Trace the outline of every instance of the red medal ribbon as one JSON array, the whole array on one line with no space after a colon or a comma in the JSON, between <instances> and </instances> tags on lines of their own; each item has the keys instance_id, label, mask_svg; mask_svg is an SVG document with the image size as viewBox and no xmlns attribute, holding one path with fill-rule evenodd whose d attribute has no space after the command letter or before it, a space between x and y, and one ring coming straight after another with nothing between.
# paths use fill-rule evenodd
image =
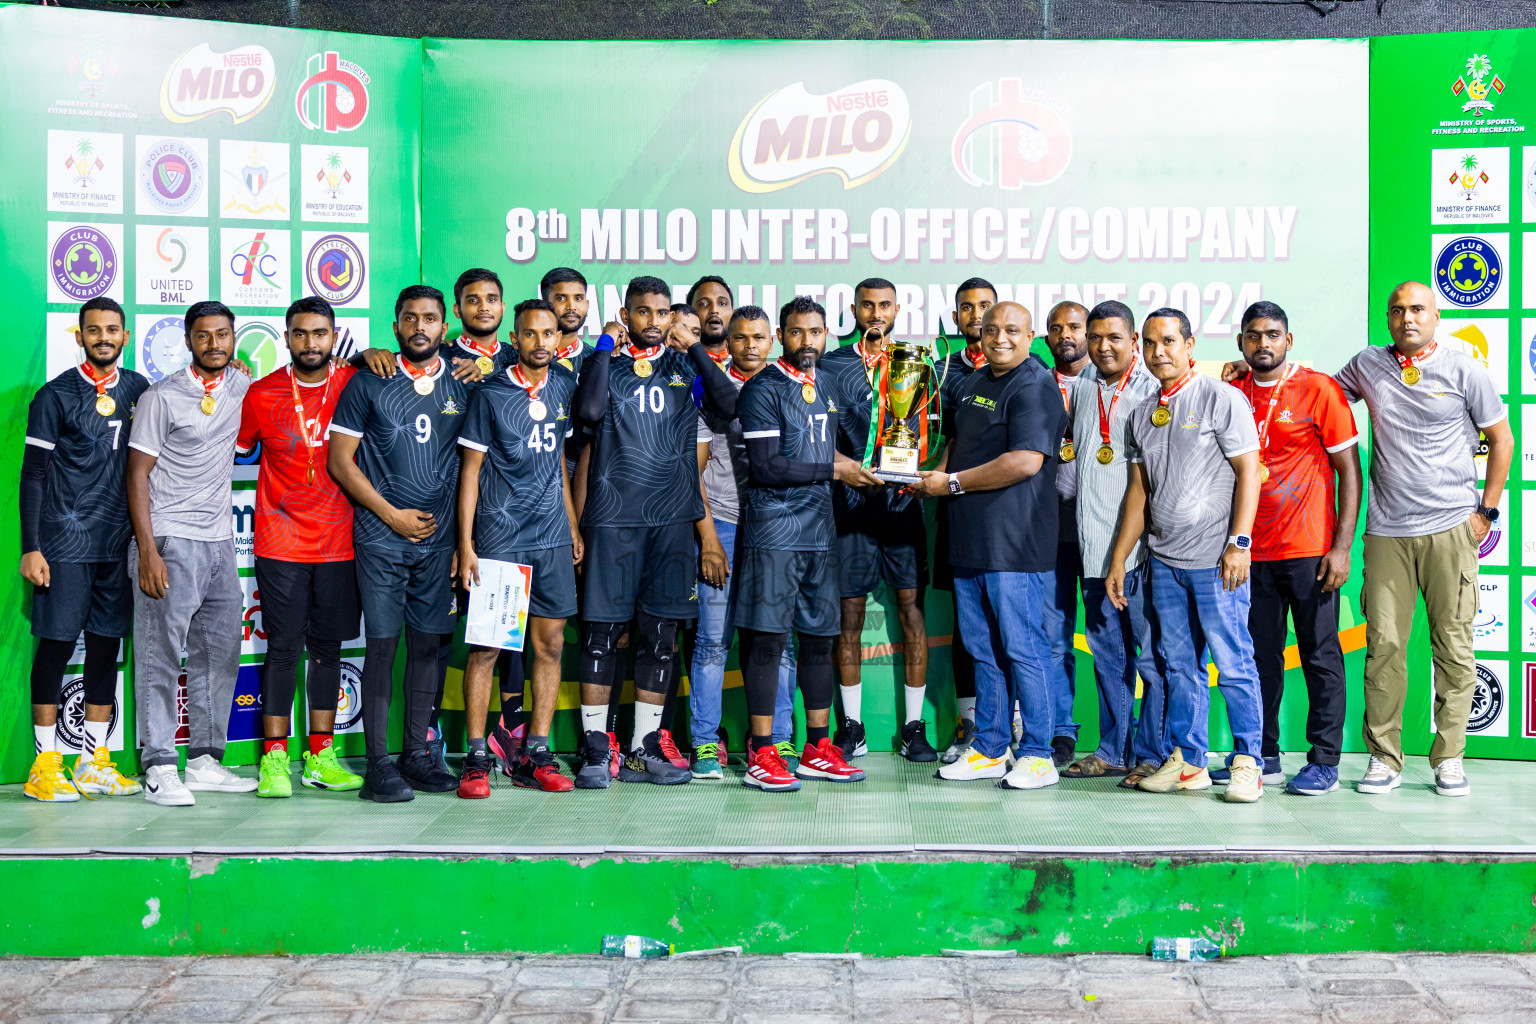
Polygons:
<instances>
[{"instance_id":1,"label":"red medal ribbon","mask_svg":"<svg viewBox=\"0 0 1536 1024\"><path fill-rule=\"evenodd\" d=\"M1269 388L1270 394L1267 411L1263 421L1258 428L1258 435L1260 442L1261 463L1267 466L1268 428L1282 392L1288 382L1299 368L1296 364L1289 364L1279 381ZM1250 371L1243 382L1243 390L1251 405L1255 405L1253 389L1258 385Z\"/></svg>"},{"instance_id":2,"label":"red medal ribbon","mask_svg":"<svg viewBox=\"0 0 1536 1024\"><path fill-rule=\"evenodd\" d=\"M1172 398L1194 378L1195 372L1192 362L1190 367L1182 377L1170 388L1164 389L1159 397L1159 407L1167 407Z\"/></svg>"},{"instance_id":3,"label":"red medal ribbon","mask_svg":"<svg viewBox=\"0 0 1536 1024\"><path fill-rule=\"evenodd\" d=\"M795 368L782 357L777 360L778 367L792 379L803 385L814 385L815 377L815 371L814 367L809 373L803 373Z\"/></svg>"},{"instance_id":4,"label":"red medal ribbon","mask_svg":"<svg viewBox=\"0 0 1536 1024\"><path fill-rule=\"evenodd\" d=\"M1071 413L1068 389L1065 381L1069 379L1059 372L1053 370L1065 411L1067 412L1069 417L1063 440L1070 441L1072 437L1070 414Z\"/></svg>"},{"instance_id":5,"label":"red medal ribbon","mask_svg":"<svg viewBox=\"0 0 1536 1024\"><path fill-rule=\"evenodd\" d=\"M464 347L486 358L493 358L500 348L501 344L498 339L493 338L493 346L489 349L483 349L471 339L470 334L466 333L459 337L458 343Z\"/></svg>"},{"instance_id":6,"label":"red medal ribbon","mask_svg":"<svg viewBox=\"0 0 1536 1024\"><path fill-rule=\"evenodd\" d=\"M1137 361L1133 360L1130 366L1124 371L1119 382L1114 391L1108 410L1105 409L1102 397L1102 389L1096 387L1099 409L1099 423L1102 445L1110 445L1110 418L1116 403L1126 387L1134 372Z\"/></svg>"},{"instance_id":7,"label":"red medal ribbon","mask_svg":"<svg viewBox=\"0 0 1536 1024\"><path fill-rule=\"evenodd\" d=\"M549 382L549 375L547 371L544 377L536 383L529 382L521 370L520 365L514 365L510 372L510 378L526 391L530 402L537 400L544 387Z\"/></svg>"},{"instance_id":8,"label":"red medal ribbon","mask_svg":"<svg viewBox=\"0 0 1536 1024\"><path fill-rule=\"evenodd\" d=\"M227 370L220 371L219 375L211 380L203 379L194 366L188 366L188 373L191 378L201 384L205 392L205 395L210 394L222 384Z\"/></svg>"},{"instance_id":9,"label":"red medal ribbon","mask_svg":"<svg viewBox=\"0 0 1536 1024\"><path fill-rule=\"evenodd\" d=\"M886 360L886 353L884 349L877 350L872 355L864 348L863 341L861 340L855 344L855 348L863 363L867 374L870 369Z\"/></svg>"},{"instance_id":10,"label":"red medal ribbon","mask_svg":"<svg viewBox=\"0 0 1536 1024\"><path fill-rule=\"evenodd\" d=\"M657 354L661 352L663 345L657 345L647 349L640 349L631 344L626 349L627 353L636 361L653 359Z\"/></svg>"},{"instance_id":11,"label":"red medal ribbon","mask_svg":"<svg viewBox=\"0 0 1536 1024\"><path fill-rule=\"evenodd\" d=\"M556 360L566 359L570 359L580 352L582 347L579 337L566 349L561 350L557 349L555 356Z\"/></svg>"},{"instance_id":12,"label":"red medal ribbon","mask_svg":"<svg viewBox=\"0 0 1536 1024\"><path fill-rule=\"evenodd\" d=\"M434 376L437 372L441 363L441 357L435 357L431 365L425 368L419 370L413 367L411 363L403 359L399 362L401 366L410 377L417 378Z\"/></svg>"},{"instance_id":13,"label":"red medal ribbon","mask_svg":"<svg viewBox=\"0 0 1536 1024\"><path fill-rule=\"evenodd\" d=\"M316 478L313 454L325 432L327 425L321 422L334 374L334 365L328 364L326 382L320 405L320 413L316 418L315 432L311 434L306 416L298 383L291 364L288 368L294 409L305 448L307 460L307 482L313 484Z\"/></svg>"},{"instance_id":14,"label":"red medal ribbon","mask_svg":"<svg viewBox=\"0 0 1536 1024\"><path fill-rule=\"evenodd\" d=\"M94 368L87 362L80 364L77 368L94 386L98 395L103 395L110 388L116 385L119 375L118 369L115 365L111 371L99 378L95 376Z\"/></svg>"},{"instance_id":15,"label":"red medal ribbon","mask_svg":"<svg viewBox=\"0 0 1536 1024\"><path fill-rule=\"evenodd\" d=\"M1391 351L1399 364L1401 369L1405 370L1410 367L1426 360L1433 355L1437 347L1438 341L1433 341L1418 354L1410 357L1402 355L1394 346Z\"/></svg>"},{"instance_id":16,"label":"red medal ribbon","mask_svg":"<svg viewBox=\"0 0 1536 1024\"><path fill-rule=\"evenodd\" d=\"M723 350L718 353L706 349L706 353L715 364L723 369L726 368L730 358L728 350Z\"/></svg>"},{"instance_id":17,"label":"red medal ribbon","mask_svg":"<svg viewBox=\"0 0 1536 1024\"><path fill-rule=\"evenodd\" d=\"M979 370L988 363L979 345L973 346L967 346L963 353L964 357L969 361L974 370Z\"/></svg>"},{"instance_id":18,"label":"red medal ribbon","mask_svg":"<svg viewBox=\"0 0 1536 1024\"><path fill-rule=\"evenodd\" d=\"M745 382L751 378L747 375L743 374L732 365L726 365L725 368L729 376L733 379L738 381Z\"/></svg>"}]
</instances>

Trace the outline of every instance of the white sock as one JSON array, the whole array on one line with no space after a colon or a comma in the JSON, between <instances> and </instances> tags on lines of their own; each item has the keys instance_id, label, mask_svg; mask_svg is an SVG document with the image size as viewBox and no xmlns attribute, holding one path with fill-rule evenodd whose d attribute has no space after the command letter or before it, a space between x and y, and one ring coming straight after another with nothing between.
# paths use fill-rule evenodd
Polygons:
<instances>
[{"instance_id":1,"label":"white sock","mask_svg":"<svg viewBox=\"0 0 1536 1024\"><path fill-rule=\"evenodd\" d=\"M976 717L975 710L977 702L975 696L966 698L957 698L959 716L974 723Z\"/></svg>"},{"instance_id":2,"label":"white sock","mask_svg":"<svg viewBox=\"0 0 1536 1024\"><path fill-rule=\"evenodd\" d=\"M915 687L907 686L904 688L905 702L905 722L909 723L922 719L926 686Z\"/></svg>"},{"instance_id":3,"label":"white sock","mask_svg":"<svg viewBox=\"0 0 1536 1024\"><path fill-rule=\"evenodd\" d=\"M84 726L87 741L84 753L89 756L94 754L96 749L106 747L108 734L111 722L97 722L85 721Z\"/></svg>"},{"instance_id":4,"label":"white sock","mask_svg":"<svg viewBox=\"0 0 1536 1024\"><path fill-rule=\"evenodd\" d=\"M660 704L650 704L641 702L637 700L635 704L635 719L631 750L641 750L644 738L651 733L659 730L664 706Z\"/></svg>"},{"instance_id":5,"label":"white sock","mask_svg":"<svg viewBox=\"0 0 1536 1024\"><path fill-rule=\"evenodd\" d=\"M43 726L33 725L36 749L38 753L56 750L56 726L52 725Z\"/></svg>"},{"instance_id":6,"label":"white sock","mask_svg":"<svg viewBox=\"0 0 1536 1024\"><path fill-rule=\"evenodd\" d=\"M862 722L861 710L862 682L850 685L845 685L841 687L842 700L845 717L852 721Z\"/></svg>"},{"instance_id":7,"label":"white sock","mask_svg":"<svg viewBox=\"0 0 1536 1024\"><path fill-rule=\"evenodd\" d=\"M583 733L594 732L606 732L606 722L608 707L606 703L599 705L581 705L581 714Z\"/></svg>"}]
</instances>

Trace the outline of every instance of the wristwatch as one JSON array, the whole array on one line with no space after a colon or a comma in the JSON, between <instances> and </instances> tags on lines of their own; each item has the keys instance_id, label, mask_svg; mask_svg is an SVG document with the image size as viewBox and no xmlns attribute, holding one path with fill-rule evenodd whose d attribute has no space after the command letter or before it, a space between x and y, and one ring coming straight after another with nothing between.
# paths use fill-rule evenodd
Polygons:
<instances>
[{"instance_id":1,"label":"wristwatch","mask_svg":"<svg viewBox=\"0 0 1536 1024\"><path fill-rule=\"evenodd\" d=\"M958 480L958 474L948 474L948 490L951 495L959 495L965 493Z\"/></svg>"},{"instance_id":2,"label":"wristwatch","mask_svg":"<svg viewBox=\"0 0 1536 1024\"><path fill-rule=\"evenodd\" d=\"M1497 522L1500 517L1500 513L1497 507L1490 507L1479 505L1476 510L1476 513L1482 516L1491 524Z\"/></svg>"},{"instance_id":3,"label":"wristwatch","mask_svg":"<svg viewBox=\"0 0 1536 1024\"><path fill-rule=\"evenodd\" d=\"M1243 551L1251 550L1252 536L1237 534L1229 536L1227 545L1235 547Z\"/></svg>"}]
</instances>

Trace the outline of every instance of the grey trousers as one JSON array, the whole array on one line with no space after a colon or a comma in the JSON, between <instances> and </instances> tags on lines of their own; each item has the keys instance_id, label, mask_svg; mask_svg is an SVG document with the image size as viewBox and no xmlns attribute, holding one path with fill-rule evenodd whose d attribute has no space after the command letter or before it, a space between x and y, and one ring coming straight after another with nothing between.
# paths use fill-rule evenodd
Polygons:
<instances>
[{"instance_id":1,"label":"grey trousers","mask_svg":"<svg viewBox=\"0 0 1536 1024\"><path fill-rule=\"evenodd\" d=\"M133 542L128 548L128 571L134 594L134 645L136 717L142 765L177 764L176 740L179 720L177 701L182 651L186 653L186 713L189 730L188 760L204 755L222 758L239 665L243 598L232 538L214 543L173 537L158 538L159 553L166 565L169 587L165 598L151 599L138 586L139 550Z\"/></svg>"}]
</instances>

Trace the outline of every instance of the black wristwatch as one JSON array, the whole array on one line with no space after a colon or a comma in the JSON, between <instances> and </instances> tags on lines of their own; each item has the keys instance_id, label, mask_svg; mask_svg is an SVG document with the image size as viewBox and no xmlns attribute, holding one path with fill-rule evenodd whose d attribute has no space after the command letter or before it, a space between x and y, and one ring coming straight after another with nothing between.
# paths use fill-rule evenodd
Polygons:
<instances>
[{"instance_id":1,"label":"black wristwatch","mask_svg":"<svg viewBox=\"0 0 1536 1024\"><path fill-rule=\"evenodd\" d=\"M1497 522L1500 517L1500 513L1498 507L1490 507L1479 505L1476 510L1476 513L1482 516L1491 524Z\"/></svg>"}]
</instances>

